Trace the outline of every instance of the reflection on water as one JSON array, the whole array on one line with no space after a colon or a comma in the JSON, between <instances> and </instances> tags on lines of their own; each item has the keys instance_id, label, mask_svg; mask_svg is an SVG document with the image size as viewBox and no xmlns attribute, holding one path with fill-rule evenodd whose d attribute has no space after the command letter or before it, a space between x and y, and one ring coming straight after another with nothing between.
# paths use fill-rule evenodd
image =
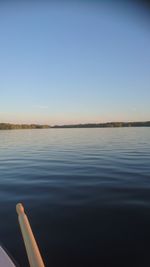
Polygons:
<instances>
[{"instance_id":1,"label":"reflection on water","mask_svg":"<svg viewBox=\"0 0 150 267\"><path fill-rule=\"evenodd\" d=\"M150 222L150 128L120 128L115 129L53 129L31 130L0 131L0 240L11 253L21 266L28 266L15 211L16 202L23 202L43 255L47 266L79 266L144 266L150 266L149 250L150 244L150 232L149 228Z\"/></svg>"}]
</instances>

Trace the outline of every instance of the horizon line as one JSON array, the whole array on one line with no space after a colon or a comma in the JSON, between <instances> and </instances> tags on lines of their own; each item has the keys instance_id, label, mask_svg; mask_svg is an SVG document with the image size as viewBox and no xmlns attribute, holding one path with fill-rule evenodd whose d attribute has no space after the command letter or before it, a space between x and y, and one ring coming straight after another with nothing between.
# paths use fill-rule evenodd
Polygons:
<instances>
[{"instance_id":1,"label":"horizon line","mask_svg":"<svg viewBox=\"0 0 150 267\"><path fill-rule=\"evenodd\" d=\"M144 120L140 121L138 120L130 121L132 120L127 120L125 121L113 121L97 122L86 122L72 123L64 124L60 123L56 124L38 123L18 123L4 122L0 122L0 124L18 125L34 125L47 126L51 127L58 126L70 126L85 125L100 125L104 124L119 123L145 123L150 122L150 120Z\"/></svg>"}]
</instances>

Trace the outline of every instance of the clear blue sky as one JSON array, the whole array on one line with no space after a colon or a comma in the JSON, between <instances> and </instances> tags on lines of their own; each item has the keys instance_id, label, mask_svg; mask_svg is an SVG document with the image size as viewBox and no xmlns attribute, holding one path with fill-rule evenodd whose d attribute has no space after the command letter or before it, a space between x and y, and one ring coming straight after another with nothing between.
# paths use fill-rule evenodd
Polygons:
<instances>
[{"instance_id":1,"label":"clear blue sky","mask_svg":"<svg viewBox=\"0 0 150 267\"><path fill-rule=\"evenodd\" d=\"M125 4L119 5L106 1L91 1L56 1L52 2L44 1L0 1L0 122L27 123L43 123L54 124L115 121L131 121L150 120L150 20L145 10L134 4Z\"/></svg>"}]
</instances>

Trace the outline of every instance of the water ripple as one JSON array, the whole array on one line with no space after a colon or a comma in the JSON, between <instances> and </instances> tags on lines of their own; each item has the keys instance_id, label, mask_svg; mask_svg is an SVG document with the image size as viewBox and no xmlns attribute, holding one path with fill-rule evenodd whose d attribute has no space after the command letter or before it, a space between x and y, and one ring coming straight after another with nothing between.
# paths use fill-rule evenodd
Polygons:
<instances>
[{"instance_id":1,"label":"water ripple","mask_svg":"<svg viewBox=\"0 0 150 267\"><path fill-rule=\"evenodd\" d=\"M126 266L150 266L149 251L150 233L149 229L150 219L149 213L150 207L150 136L148 128L121 129L72 129L5 131L0 131L0 198L1 204L0 213L1 223L0 232L1 240L16 258L19 262L21 254L25 258L24 251L16 223L15 204L20 201L24 203L31 217L32 224L37 234L47 266L113 266L123 266L122 258ZM22 266L26 266L26 259L22 260ZM148 265L144 265L143 258L147 261ZM135 265L135 254L137 259Z\"/></svg>"}]
</instances>

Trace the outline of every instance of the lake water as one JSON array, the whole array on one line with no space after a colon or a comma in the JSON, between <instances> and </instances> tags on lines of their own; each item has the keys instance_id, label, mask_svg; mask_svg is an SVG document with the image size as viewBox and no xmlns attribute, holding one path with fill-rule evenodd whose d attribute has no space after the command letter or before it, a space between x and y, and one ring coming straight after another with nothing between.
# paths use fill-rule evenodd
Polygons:
<instances>
[{"instance_id":1,"label":"lake water","mask_svg":"<svg viewBox=\"0 0 150 267\"><path fill-rule=\"evenodd\" d=\"M0 241L22 267L28 266L25 250L18 224L15 206L18 201L23 203L44 259L46 266L58 267L77 267L100 266L104 267L121 266L136 266L145 267L150 266L150 128L98 128L96 129L58 129L26 130L0 131Z\"/></svg>"}]
</instances>

